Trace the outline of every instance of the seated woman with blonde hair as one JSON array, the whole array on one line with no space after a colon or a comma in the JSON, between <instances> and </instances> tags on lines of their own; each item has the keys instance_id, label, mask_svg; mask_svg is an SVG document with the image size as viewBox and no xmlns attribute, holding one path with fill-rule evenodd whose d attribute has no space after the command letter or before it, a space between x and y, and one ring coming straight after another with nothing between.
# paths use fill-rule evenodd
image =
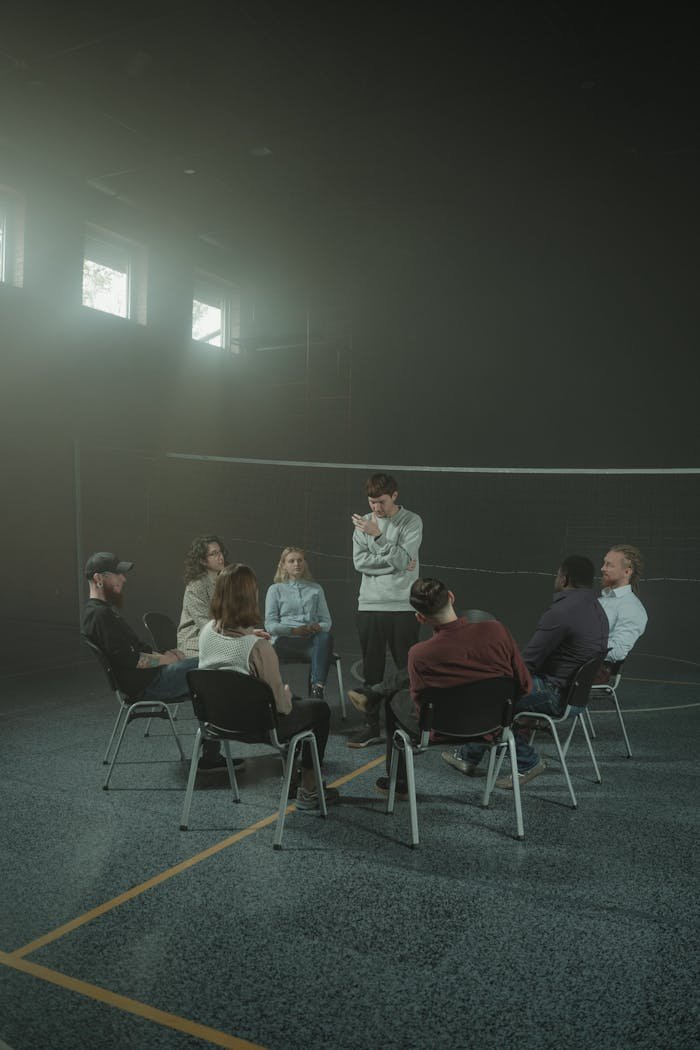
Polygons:
<instances>
[{"instance_id":1,"label":"seated woman with blonde hair","mask_svg":"<svg viewBox=\"0 0 700 1050\"><path fill-rule=\"evenodd\" d=\"M246 565L237 564L225 567L217 577L211 609L213 618L202 628L199 638L199 668L232 670L259 678L271 687L278 715L278 735L281 740L289 740L301 730L311 729L316 739L319 759L323 760L330 724L330 710L325 700L293 698L288 685L282 683L277 655L261 626L258 583L254 571ZM299 809L318 809L319 798L315 782L311 753L305 743L302 750L301 782L297 792L296 804ZM338 791L327 787L324 792L327 803L335 801Z\"/></svg>"},{"instance_id":2,"label":"seated woman with blonde hair","mask_svg":"<svg viewBox=\"0 0 700 1050\"><path fill-rule=\"evenodd\" d=\"M207 535L194 538L185 558L184 577L185 588L181 615L177 636L178 647L188 657L197 656L199 652L199 635L202 628L211 618L210 607L217 577L228 561L228 552L221 539L215 535Z\"/></svg>"},{"instance_id":3,"label":"seated woman with blonde hair","mask_svg":"<svg viewBox=\"0 0 700 1050\"><path fill-rule=\"evenodd\" d=\"M333 638L330 632L331 620L323 589L312 577L302 548L289 546L282 551L272 585L268 588L265 604L265 627L272 637L276 651L283 662L286 657L308 659L311 665L310 680L312 697L322 699L333 652Z\"/></svg>"}]
</instances>

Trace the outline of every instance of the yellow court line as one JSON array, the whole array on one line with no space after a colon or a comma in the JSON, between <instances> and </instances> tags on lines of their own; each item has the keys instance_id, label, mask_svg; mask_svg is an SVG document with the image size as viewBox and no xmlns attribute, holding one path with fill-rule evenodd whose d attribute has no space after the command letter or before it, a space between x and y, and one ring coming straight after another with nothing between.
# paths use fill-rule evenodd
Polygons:
<instances>
[{"instance_id":1,"label":"yellow court line","mask_svg":"<svg viewBox=\"0 0 700 1050\"><path fill-rule=\"evenodd\" d=\"M77 979L38 964L17 957L16 953L10 954L0 951L0 963L12 968L105 1004L169 1028L191 1035L215 1045L233 1050L265 1050L261 1046L176 1015L165 1012L149 1005Z\"/></svg>"},{"instance_id":2,"label":"yellow court line","mask_svg":"<svg viewBox=\"0 0 700 1050\"><path fill-rule=\"evenodd\" d=\"M137 885L50 932L6 955L10 958L19 959L37 950L142 894L146 891L181 873L277 821L278 811L274 813L191 857ZM368 763L333 782L331 786L341 786L384 761L383 756ZM296 807L292 805L287 808L286 813L295 812Z\"/></svg>"}]
</instances>

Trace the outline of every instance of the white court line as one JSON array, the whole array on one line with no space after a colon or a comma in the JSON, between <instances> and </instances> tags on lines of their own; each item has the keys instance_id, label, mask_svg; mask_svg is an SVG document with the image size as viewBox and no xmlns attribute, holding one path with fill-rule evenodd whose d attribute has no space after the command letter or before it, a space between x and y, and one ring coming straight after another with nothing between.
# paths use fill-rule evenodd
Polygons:
<instances>
[{"instance_id":1,"label":"white court line","mask_svg":"<svg viewBox=\"0 0 700 1050\"><path fill-rule=\"evenodd\" d=\"M481 474L505 474L528 475L536 474L559 475L598 475L602 476L635 475L691 475L700 474L700 467L656 468L575 468L561 467L553 468L531 467L428 466L424 465L386 465L384 469L389 471L406 472ZM165 458L212 462L217 462L259 466L275 466L297 468L312 468L371 471L376 470L376 464L346 463L319 461L297 461L235 457L189 453L165 452Z\"/></svg>"},{"instance_id":2,"label":"white court line","mask_svg":"<svg viewBox=\"0 0 700 1050\"><path fill-rule=\"evenodd\" d=\"M690 703L690 704L659 707L651 708L642 708L634 709L621 706L624 714L640 713L666 712L691 708L700 707L700 702ZM606 710L600 710L596 707L594 710L596 717L600 715L616 713L614 709Z\"/></svg>"}]
</instances>

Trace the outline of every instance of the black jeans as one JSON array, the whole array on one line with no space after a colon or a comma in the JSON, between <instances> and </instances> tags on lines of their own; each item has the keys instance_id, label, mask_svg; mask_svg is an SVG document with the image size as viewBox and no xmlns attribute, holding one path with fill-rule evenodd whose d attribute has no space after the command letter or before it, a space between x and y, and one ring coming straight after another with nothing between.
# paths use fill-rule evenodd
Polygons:
<instances>
[{"instance_id":1,"label":"black jeans","mask_svg":"<svg viewBox=\"0 0 700 1050\"><path fill-rule=\"evenodd\" d=\"M281 741L288 741L297 733L310 728L315 736L320 760L322 763L329 733L330 721L330 708L326 701L320 700L294 698L292 711L286 715L278 714L278 736ZM309 746L305 743L302 749L302 767L306 769L313 769L313 763Z\"/></svg>"},{"instance_id":2,"label":"black jeans","mask_svg":"<svg viewBox=\"0 0 700 1050\"><path fill-rule=\"evenodd\" d=\"M363 660L363 677L365 685L372 686L382 681L384 675L387 644L397 669L406 668L408 661L408 651L418 641L420 626L413 612L388 612L363 610L357 612L357 625Z\"/></svg>"}]
</instances>

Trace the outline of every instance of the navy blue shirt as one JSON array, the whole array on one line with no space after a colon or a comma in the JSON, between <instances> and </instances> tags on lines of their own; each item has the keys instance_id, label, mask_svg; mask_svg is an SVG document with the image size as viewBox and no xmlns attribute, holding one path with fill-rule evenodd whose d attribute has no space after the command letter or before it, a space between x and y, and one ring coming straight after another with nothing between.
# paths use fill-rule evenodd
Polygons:
<instances>
[{"instance_id":1,"label":"navy blue shirt","mask_svg":"<svg viewBox=\"0 0 700 1050\"><path fill-rule=\"evenodd\" d=\"M557 686L562 687L566 685L578 666L599 654L605 654L608 649L608 620L592 588L573 588L555 593L552 604L542 616L533 635L522 653L523 660L531 673L547 679Z\"/></svg>"}]
</instances>

